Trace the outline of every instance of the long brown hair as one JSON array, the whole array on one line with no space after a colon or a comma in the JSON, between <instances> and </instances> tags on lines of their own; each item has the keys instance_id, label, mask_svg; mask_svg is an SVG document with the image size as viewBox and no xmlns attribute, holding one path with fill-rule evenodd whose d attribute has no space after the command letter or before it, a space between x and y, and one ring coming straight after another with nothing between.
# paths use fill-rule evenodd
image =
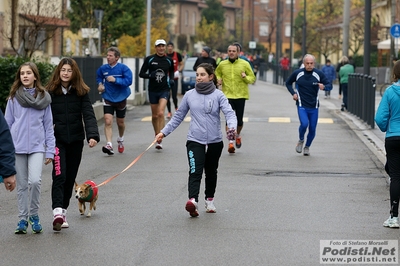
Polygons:
<instances>
[{"instance_id":1,"label":"long brown hair","mask_svg":"<svg viewBox=\"0 0 400 266\"><path fill-rule=\"evenodd\" d=\"M83 96L88 93L90 89L85 83L83 79L80 71L76 61L71 58L62 58L55 70L46 87L48 91L53 93L57 95L62 95L62 88L60 74L61 70L64 65L71 65L72 73L70 83L71 88L76 90L78 96Z\"/></svg>"},{"instance_id":2,"label":"long brown hair","mask_svg":"<svg viewBox=\"0 0 400 266\"><path fill-rule=\"evenodd\" d=\"M32 62L24 62L19 68L15 76L15 79L11 87L10 91L9 98L13 98L15 95L18 89L23 85L21 81L21 71L22 67L27 66L31 69L36 79L34 82L34 87L36 88L36 92L34 96L35 97L40 94L43 98L44 94L43 93L45 90L44 86L41 84L39 71L36 64Z\"/></svg>"}]
</instances>

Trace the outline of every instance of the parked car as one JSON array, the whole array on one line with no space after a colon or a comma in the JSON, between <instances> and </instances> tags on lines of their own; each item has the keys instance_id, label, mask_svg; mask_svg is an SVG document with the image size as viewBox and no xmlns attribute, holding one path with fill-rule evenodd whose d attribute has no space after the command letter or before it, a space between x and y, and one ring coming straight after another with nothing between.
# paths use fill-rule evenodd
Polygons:
<instances>
[{"instance_id":1,"label":"parked car","mask_svg":"<svg viewBox=\"0 0 400 266\"><path fill-rule=\"evenodd\" d=\"M193 69L194 63L196 62L197 58L198 57L190 57L186 59L184 63L184 67L182 71L181 86L181 93L184 94L189 90L194 88L195 87L196 77L196 73Z\"/></svg>"}]
</instances>

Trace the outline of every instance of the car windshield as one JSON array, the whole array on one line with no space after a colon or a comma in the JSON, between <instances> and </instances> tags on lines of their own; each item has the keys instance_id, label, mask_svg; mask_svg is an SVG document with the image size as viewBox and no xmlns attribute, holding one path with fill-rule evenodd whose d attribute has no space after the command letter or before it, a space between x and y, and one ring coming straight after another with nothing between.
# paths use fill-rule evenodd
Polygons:
<instances>
[{"instance_id":1,"label":"car windshield","mask_svg":"<svg viewBox=\"0 0 400 266\"><path fill-rule=\"evenodd\" d=\"M184 65L184 69L182 70L187 71L193 71L193 67L195 62L196 62L197 58L187 58Z\"/></svg>"}]
</instances>

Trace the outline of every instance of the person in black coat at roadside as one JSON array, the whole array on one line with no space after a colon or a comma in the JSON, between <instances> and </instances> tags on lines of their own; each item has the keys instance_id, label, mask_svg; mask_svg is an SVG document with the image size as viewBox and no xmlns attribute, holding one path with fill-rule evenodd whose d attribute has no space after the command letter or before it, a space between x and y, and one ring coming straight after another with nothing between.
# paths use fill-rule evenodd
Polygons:
<instances>
[{"instance_id":1,"label":"person in black coat at roadside","mask_svg":"<svg viewBox=\"0 0 400 266\"><path fill-rule=\"evenodd\" d=\"M202 51L201 53L201 57L198 57L193 67L193 70L196 71L199 64L200 65L202 63L207 63L211 64L214 68L215 70L217 66L216 61L216 60L210 56L211 52L211 50L209 47L205 46L204 46Z\"/></svg>"}]
</instances>

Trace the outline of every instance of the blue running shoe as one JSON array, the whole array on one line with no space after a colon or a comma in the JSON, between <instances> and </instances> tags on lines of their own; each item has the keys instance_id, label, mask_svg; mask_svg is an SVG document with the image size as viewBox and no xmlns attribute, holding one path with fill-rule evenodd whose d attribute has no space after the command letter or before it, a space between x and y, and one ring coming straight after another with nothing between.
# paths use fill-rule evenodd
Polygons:
<instances>
[{"instance_id":1,"label":"blue running shoe","mask_svg":"<svg viewBox=\"0 0 400 266\"><path fill-rule=\"evenodd\" d=\"M42 227L40 223L39 216L37 215L33 215L35 216L30 216L29 219L30 225L31 223L33 233L41 233L43 231Z\"/></svg>"},{"instance_id":2,"label":"blue running shoe","mask_svg":"<svg viewBox=\"0 0 400 266\"><path fill-rule=\"evenodd\" d=\"M16 230L15 229L15 234L26 234L27 232L28 222L26 220L22 219L18 222L18 224Z\"/></svg>"}]
</instances>

